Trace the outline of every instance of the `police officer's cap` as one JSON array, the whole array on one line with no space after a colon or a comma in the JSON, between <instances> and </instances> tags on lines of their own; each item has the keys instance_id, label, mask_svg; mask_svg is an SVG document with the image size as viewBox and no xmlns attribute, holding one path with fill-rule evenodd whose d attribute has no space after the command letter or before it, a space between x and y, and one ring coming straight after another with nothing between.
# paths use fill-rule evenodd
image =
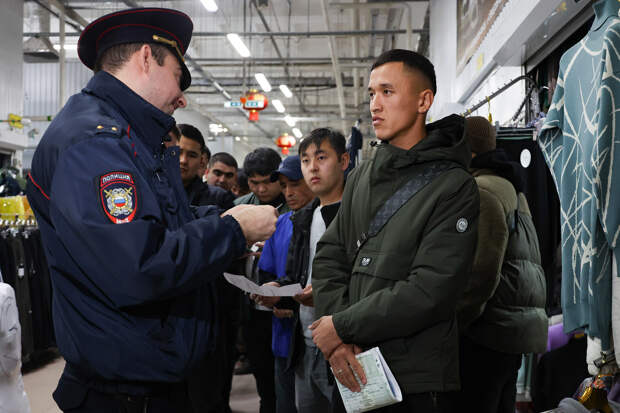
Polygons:
<instances>
[{"instance_id":1,"label":"police officer's cap","mask_svg":"<svg viewBox=\"0 0 620 413\"><path fill-rule=\"evenodd\" d=\"M187 89L191 83L191 76L183 58L191 39L193 24L189 16L176 10L161 8L133 8L119 11L102 16L91 23L83 30L78 42L78 55L81 61L89 68L93 70L98 57L106 50L112 46L129 43L154 43L168 47L179 61L182 71L181 90Z\"/></svg>"}]
</instances>

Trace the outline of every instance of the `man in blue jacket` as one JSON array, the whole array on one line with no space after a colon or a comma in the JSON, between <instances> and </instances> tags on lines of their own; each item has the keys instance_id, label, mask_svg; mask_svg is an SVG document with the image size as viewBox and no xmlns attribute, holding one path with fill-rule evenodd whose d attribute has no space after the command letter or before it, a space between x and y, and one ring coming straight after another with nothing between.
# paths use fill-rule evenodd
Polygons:
<instances>
[{"instance_id":1,"label":"man in blue jacket","mask_svg":"<svg viewBox=\"0 0 620 413\"><path fill-rule=\"evenodd\" d=\"M280 215L276 224L276 230L271 238L266 242L258 264L261 277L261 282L279 286L274 280L286 277L286 267L289 245L293 232L292 214L305 206L313 200L314 194L306 183L302 174L300 157L296 155L284 159L277 170L272 173L271 182L279 181L282 192L291 211ZM255 300L260 304L273 308L272 331L272 349L274 356L274 360L276 403L276 413L296 413L295 402L295 378L293 369L287 369L287 361L290 351L290 343L294 325L293 310L296 306L292 298L268 297L256 296Z\"/></svg>"},{"instance_id":2,"label":"man in blue jacket","mask_svg":"<svg viewBox=\"0 0 620 413\"><path fill-rule=\"evenodd\" d=\"M35 153L27 190L28 198L38 220L53 282L53 314L58 346L67 363L54 397L62 411L83 412L139 411L144 412L189 411L185 383L188 372L213 344L209 281L220 275L233 259L244 254L247 244L268 238L275 229L276 213L272 206L236 207L221 215L210 206L190 210L180 176L178 147L166 148L163 143L174 123L171 113L186 104L183 92L192 81L182 57L190 41L193 24L188 16L175 10L147 8L118 11L95 20L83 30L78 45L79 58L96 73L81 93L72 96L48 128Z\"/></svg>"}]
</instances>

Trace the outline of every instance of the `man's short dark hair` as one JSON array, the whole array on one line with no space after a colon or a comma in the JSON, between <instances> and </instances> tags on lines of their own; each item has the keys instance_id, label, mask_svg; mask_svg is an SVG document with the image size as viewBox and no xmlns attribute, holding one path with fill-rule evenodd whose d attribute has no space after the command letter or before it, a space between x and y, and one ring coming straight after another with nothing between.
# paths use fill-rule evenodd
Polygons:
<instances>
[{"instance_id":1,"label":"man's short dark hair","mask_svg":"<svg viewBox=\"0 0 620 413\"><path fill-rule=\"evenodd\" d=\"M237 186L238 184L240 194L246 194L250 192L250 191L248 183L248 177L245 172L243 168L237 170Z\"/></svg>"},{"instance_id":2,"label":"man's short dark hair","mask_svg":"<svg viewBox=\"0 0 620 413\"><path fill-rule=\"evenodd\" d=\"M226 152L218 152L211 157L209 163L209 165L210 169L216 162L220 162L228 166L233 168L238 169L238 165L236 159L230 154Z\"/></svg>"},{"instance_id":3,"label":"man's short dark hair","mask_svg":"<svg viewBox=\"0 0 620 413\"><path fill-rule=\"evenodd\" d=\"M342 133L336 130L329 128L318 128L311 131L309 135L303 139L299 146L299 155L301 156L311 144L315 144L318 149L324 141L328 141L339 157L346 152L346 140Z\"/></svg>"},{"instance_id":4,"label":"man's short dark hair","mask_svg":"<svg viewBox=\"0 0 620 413\"><path fill-rule=\"evenodd\" d=\"M255 175L266 176L270 176L272 172L278 169L281 159L280 155L273 149L265 147L261 147L256 149L247 155L244 161L243 168L248 178L252 177Z\"/></svg>"},{"instance_id":5,"label":"man's short dark hair","mask_svg":"<svg viewBox=\"0 0 620 413\"><path fill-rule=\"evenodd\" d=\"M140 50L145 43L126 43L112 46L106 50L100 55L95 63L94 69L94 73L104 70L111 73L116 73L125 63L129 61L132 55L136 52ZM152 43L148 43L151 49L151 54L159 66L163 66L167 54L171 53L167 47L159 44Z\"/></svg>"},{"instance_id":6,"label":"man's short dark hair","mask_svg":"<svg viewBox=\"0 0 620 413\"><path fill-rule=\"evenodd\" d=\"M204 138L201 132L195 127L191 125L187 124L179 124L178 127L181 135L200 144L201 152L206 154L209 159L212 157L210 151L206 145Z\"/></svg>"},{"instance_id":7,"label":"man's short dark hair","mask_svg":"<svg viewBox=\"0 0 620 413\"><path fill-rule=\"evenodd\" d=\"M409 69L419 72L426 77L430 84L433 94L436 94L437 89L435 72L433 64L427 58L420 54L413 51L402 49L393 49L383 53L379 56L371 67L371 71L380 66L392 62L401 62Z\"/></svg>"}]
</instances>

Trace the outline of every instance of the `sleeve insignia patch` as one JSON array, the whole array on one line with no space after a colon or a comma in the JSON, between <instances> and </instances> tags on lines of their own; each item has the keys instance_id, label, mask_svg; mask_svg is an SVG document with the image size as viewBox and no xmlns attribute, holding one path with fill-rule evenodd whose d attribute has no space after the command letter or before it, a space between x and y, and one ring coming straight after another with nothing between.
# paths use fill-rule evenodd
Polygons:
<instances>
[{"instance_id":1,"label":"sleeve insignia patch","mask_svg":"<svg viewBox=\"0 0 620 413\"><path fill-rule=\"evenodd\" d=\"M111 172L100 176L99 189L100 198L105 215L115 224L129 223L134 219L137 208L137 196L135 184L131 174L124 172Z\"/></svg>"}]
</instances>

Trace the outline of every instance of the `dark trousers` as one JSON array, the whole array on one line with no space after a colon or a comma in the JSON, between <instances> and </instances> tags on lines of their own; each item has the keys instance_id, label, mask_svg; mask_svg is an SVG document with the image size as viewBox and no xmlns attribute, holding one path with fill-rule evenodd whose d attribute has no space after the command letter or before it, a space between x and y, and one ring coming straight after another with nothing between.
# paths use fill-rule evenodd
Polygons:
<instances>
[{"instance_id":1,"label":"dark trousers","mask_svg":"<svg viewBox=\"0 0 620 413\"><path fill-rule=\"evenodd\" d=\"M297 413L295 405L295 376L294 369L286 369L287 363L287 357L275 357L275 380L276 402L276 413Z\"/></svg>"},{"instance_id":2,"label":"dark trousers","mask_svg":"<svg viewBox=\"0 0 620 413\"><path fill-rule=\"evenodd\" d=\"M467 337L463 335L460 339L460 358L461 390L459 398L459 407L464 411L474 411L480 413L515 413L517 375L522 361L522 355L509 354L496 351L476 343Z\"/></svg>"},{"instance_id":3,"label":"dark trousers","mask_svg":"<svg viewBox=\"0 0 620 413\"><path fill-rule=\"evenodd\" d=\"M251 368L256 381L257 391L260 398L260 413L275 413L276 408L274 358L271 347L272 333L272 312L256 310L251 308L249 311L249 317L245 329L244 340L245 338L247 356L250 362Z\"/></svg>"},{"instance_id":4,"label":"dark trousers","mask_svg":"<svg viewBox=\"0 0 620 413\"><path fill-rule=\"evenodd\" d=\"M403 395L403 401L399 403L374 410L372 412L391 413L439 413L470 412L470 410L457 408L457 403L458 393L454 392L426 392L428 393L410 394ZM330 413L346 413L338 388L334 385L333 405ZM471 412L477 412L477 410L471 410Z\"/></svg>"},{"instance_id":5,"label":"dark trousers","mask_svg":"<svg viewBox=\"0 0 620 413\"><path fill-rule=\"evenodd\" d=\"M223 279L217 279L217 292L220 302L218 312L218 324L216 336L216 346L213 352L206 355L205 359L196 366L190 374L188 380L188 390L193 413L231 413L229 402L234 366L237 357L236 340L239 323L239 316L237 308L239 307L239 296L235 290L231 292Z\"/></svg>"},{"instance_id":6,"label":"dark trousers","mask_svg":"<svg viewBox=\"0 0 620 413\"><path fill-rule=\"evenodd\" d=\"M191 411L185 385L181 384L162 384L158 390L146 396L136 396L118 392L110 392L110 388L105 389L95 388L69 378L63 374L53 395L54 399L62 411L66 413L166 413L187 412Z\"/></svg>"}]
</instances>

